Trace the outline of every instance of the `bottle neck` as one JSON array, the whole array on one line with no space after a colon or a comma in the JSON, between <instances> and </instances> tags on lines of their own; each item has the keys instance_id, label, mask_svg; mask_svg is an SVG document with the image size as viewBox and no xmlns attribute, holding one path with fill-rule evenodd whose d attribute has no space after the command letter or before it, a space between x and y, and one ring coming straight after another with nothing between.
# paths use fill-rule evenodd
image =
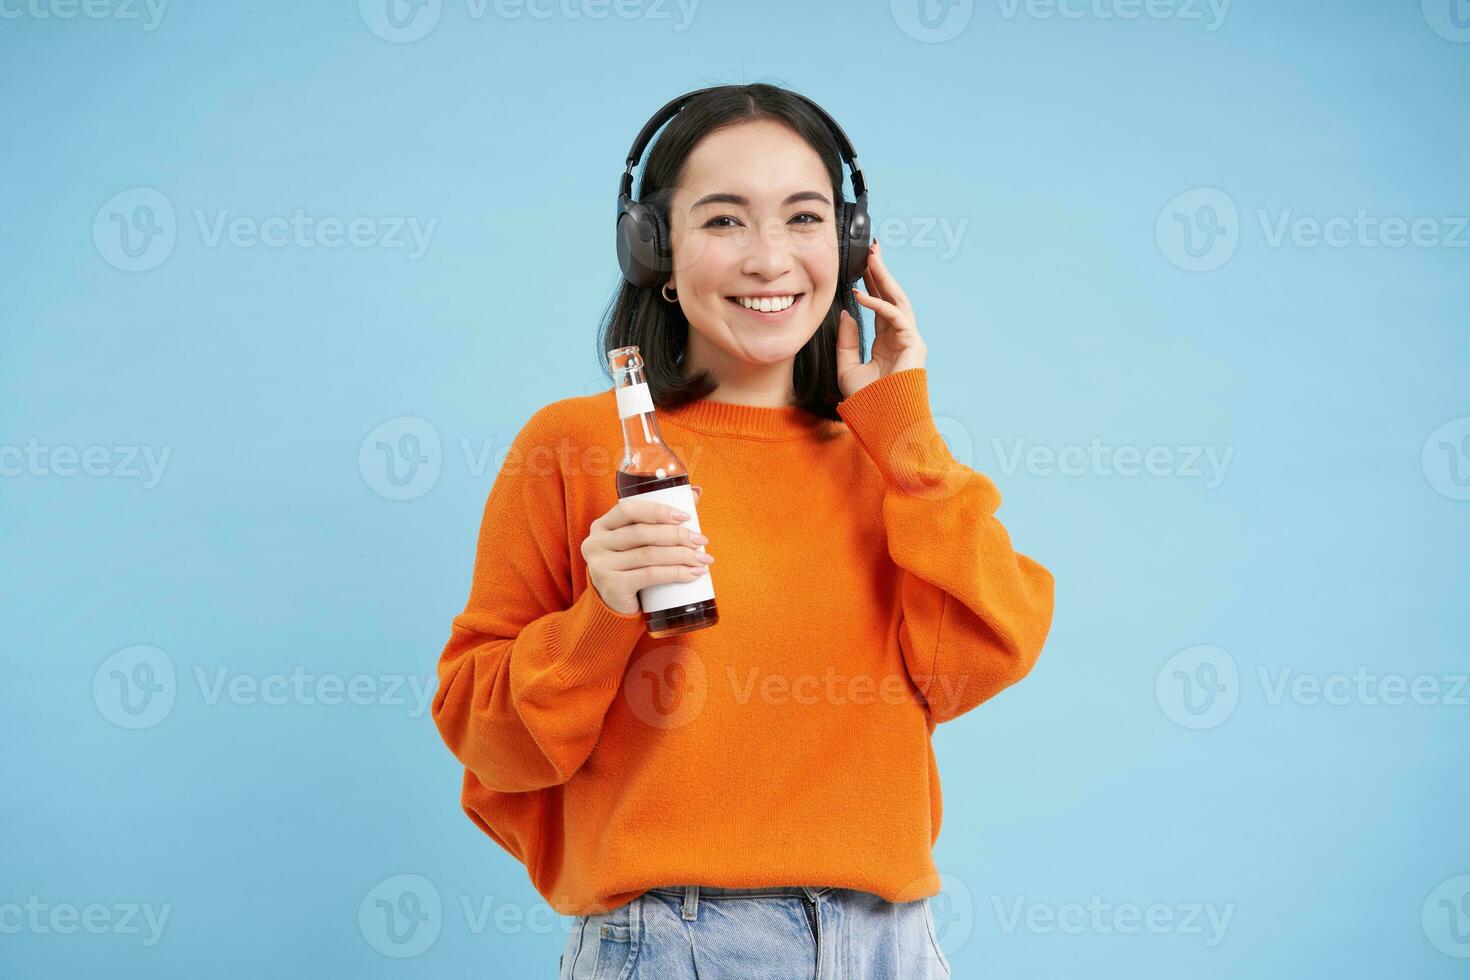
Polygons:
<instances>
[{"instance_id":1,"label":"bottle neck","mask_svg":"<svg viewBox=\"0 0 1470 980\"><path fill-rule=\"evenodd\" d=\"M616 394L625 448L629 450L652 444L663 444L651 397L651 392L646 382L635 380L631 383L617 388Z\"/></svg>"},{"instance_id":2,"label":"bottle neck","mask_svg":"<svg viewBox=\"0 0 1470 980\"><path fill-rule=\"evenodd\" d=\"M652 444L663 444L657 421L652 412L645 412L622 418L622 431L625 448L629 450Z\"/></svg>"}]
</instances>

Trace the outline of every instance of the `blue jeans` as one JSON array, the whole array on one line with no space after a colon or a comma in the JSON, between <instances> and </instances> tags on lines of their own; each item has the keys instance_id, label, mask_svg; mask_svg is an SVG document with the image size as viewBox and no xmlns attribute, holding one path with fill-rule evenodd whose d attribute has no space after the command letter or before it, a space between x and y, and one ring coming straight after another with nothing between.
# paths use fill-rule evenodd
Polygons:
<instances>
[{"instance_id":1,"label":"blue jeans","mask_svg":"<svg viewBox=\"0 0 1470 980\"><path fill-rule=\"evenodd\" d=\"M897 904L865 891L831 887L723 888L689 885L654 888L610 912L575 917L560 963L559 980L793 980L949 980L950 965L939 947L927 898Z\"/></svg>"}]
</instances>

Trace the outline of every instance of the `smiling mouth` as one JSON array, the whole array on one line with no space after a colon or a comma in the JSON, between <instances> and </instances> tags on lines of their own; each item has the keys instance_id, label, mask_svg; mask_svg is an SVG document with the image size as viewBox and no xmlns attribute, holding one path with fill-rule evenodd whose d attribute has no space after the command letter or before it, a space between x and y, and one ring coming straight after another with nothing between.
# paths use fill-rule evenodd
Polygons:
<instances>
[{"instance_id":1,"label":"smiling mouth","mask_svg":"<svg viewBox=\"0 0 1470 980\"><path fill-rule=\"evenodd\" d=\"M798 306L804 297L804 292L780 297L745 297L727 296L726 300L748 315L768 321L780 320L791 314Z\"/></svg>"}]
</instances>

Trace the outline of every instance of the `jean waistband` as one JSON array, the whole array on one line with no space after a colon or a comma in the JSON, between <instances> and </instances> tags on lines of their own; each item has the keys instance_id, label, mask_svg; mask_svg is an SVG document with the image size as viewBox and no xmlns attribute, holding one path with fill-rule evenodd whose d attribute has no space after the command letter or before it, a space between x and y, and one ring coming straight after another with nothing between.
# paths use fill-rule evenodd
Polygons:
<instances>
[{"instance_id":1,"label":"jean waistband","mask_svg":"<svg viewBox=\"0 0 1470 980\"><path fill-rule=\"evenodd\" d=\"M649 891L667 896L697 901L698 898L734 898L782 895L815 897L832 891L835 886L809 886L795 885L773 886L744 886L724 887L701 885L669 885L650 888Z\"/></svg>"}]
</instances>

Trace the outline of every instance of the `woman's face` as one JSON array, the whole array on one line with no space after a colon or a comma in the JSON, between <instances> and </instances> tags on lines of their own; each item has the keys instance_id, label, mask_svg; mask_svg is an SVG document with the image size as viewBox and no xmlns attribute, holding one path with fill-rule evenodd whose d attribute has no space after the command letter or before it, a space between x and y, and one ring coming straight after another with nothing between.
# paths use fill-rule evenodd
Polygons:
<instances>
[{"instance_id":1,"label":"woman's face","mask_svg":"<svg viewBox=\"0 0 1470 980\"><path fill-rule=\"evenodd\" d=\"M703 137L687 158L681 183L671 195L669 210L674 269L668 282L691 326L690 356L698 365L716 370L732 361L745 366L774 365L792 359L817 330L833 301L837 284L837 235L831 181L817 153L791 128L769 119L731 125Z\"/></svg>"}]
</instances>

